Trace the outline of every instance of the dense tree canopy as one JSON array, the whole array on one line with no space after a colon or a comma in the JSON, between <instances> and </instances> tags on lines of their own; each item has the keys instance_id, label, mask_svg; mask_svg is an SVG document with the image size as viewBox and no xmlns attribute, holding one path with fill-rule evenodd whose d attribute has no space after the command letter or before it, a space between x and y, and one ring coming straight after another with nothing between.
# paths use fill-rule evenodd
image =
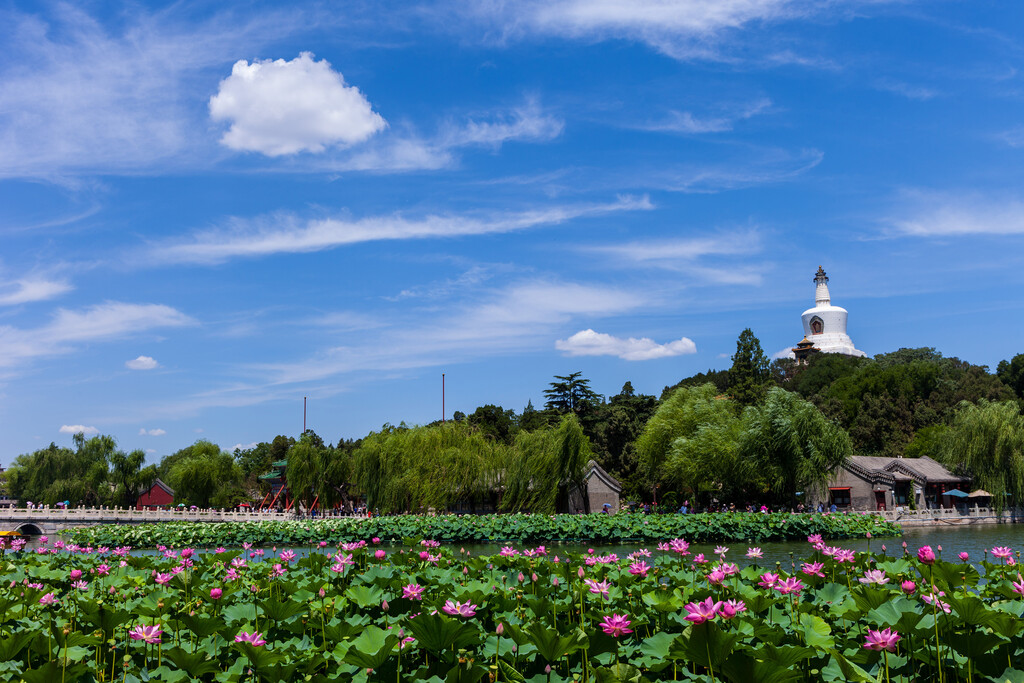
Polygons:
<instances>
[{"instance_id":1,"label":"dense tree canopy","mask_svg":"<svg viewBox=\"0 0 1024 683\"><path fill-rule=\"evenodd\" d=\"M217 445L205 440L200 440L167 458L174 458L167 468L167 483L175 490L175 499L201 508L214 507L232 507L236 504L247 499L241 487L242 475L241 470L231 454L223 452Z\"/></svg>"}]
</instances>

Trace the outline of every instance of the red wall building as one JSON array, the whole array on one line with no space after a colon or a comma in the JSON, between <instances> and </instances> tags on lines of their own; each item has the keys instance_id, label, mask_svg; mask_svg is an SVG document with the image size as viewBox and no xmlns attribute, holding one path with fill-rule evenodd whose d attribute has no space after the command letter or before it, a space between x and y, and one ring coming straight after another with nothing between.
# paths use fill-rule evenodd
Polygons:
<instances>
[{"instance_id":1,"label":"red wall building","mask_svg":"<svg viewBox=\"0 0 1024 683\"><path fill-rule=\"evenodd\" d=\"M166 508L172 506L174 502L174 491L158 478L149 489L141 493L137 502L137 510L150 509Z\"/></svg>"}]
</instances>

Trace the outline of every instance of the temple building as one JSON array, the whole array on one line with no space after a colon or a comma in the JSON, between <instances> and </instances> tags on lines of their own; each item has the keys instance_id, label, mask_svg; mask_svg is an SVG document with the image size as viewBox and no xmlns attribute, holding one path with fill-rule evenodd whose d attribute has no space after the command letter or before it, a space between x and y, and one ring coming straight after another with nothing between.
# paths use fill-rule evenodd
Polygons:
<instances>
[{"instance_id":1,"label":"temple building","mask_svg":"<svg viewBox=\"0 0 1024 683\"><path fill-rule=\"evenodd\" d=\"M844 308L832 305L828 285L829 279L820 265L814 278L815 286L815 306L805 311L802 315L804 337L792 351L798 363L806 363L808 356L816 352L835 353L857 357L866 357L865 352L856 349L847 331L848 312Z\"/></svg>"}]
</instances>

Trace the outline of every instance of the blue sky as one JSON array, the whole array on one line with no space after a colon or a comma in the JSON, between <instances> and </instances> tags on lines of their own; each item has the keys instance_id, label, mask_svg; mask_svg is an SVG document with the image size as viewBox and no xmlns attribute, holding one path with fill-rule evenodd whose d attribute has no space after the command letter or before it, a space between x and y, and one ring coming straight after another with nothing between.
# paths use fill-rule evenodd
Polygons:
<instances>
[{"instance_id":1,"label":"blue sky","mask_svg":"<svg viewBox=\"0 0 1024 683\"><path fill-rule=\"evenodd\" d=\"M227 449L301 431L303 396L309 396L309 425L328 440L359 437L387 422L423 423L441 417L441 372L446 373L448 414L490 402L520 410L556 375L581 370L599 393L616 394L626 380L648 394L706 368L726 368L740 330L751 326L769 354L796 344L818 264L829 271L833 302L849 309L852 340L869 354L922 345L989 367L1024 350L1024 40L1024 4L991 1L755 0L444 2L417 3L195 3L0 3L0 267L0 463L53 442L68 444L75 429L114 435L123 448L145 448L154 460L204 437Z\"/></svg>"}]
</instances>

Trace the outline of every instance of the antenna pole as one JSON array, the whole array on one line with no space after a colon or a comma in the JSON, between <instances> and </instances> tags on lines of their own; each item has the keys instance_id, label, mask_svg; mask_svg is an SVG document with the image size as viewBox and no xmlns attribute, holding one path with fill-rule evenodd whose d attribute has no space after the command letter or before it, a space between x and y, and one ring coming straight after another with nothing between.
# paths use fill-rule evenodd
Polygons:
<instances>
[{"instance_id":1,"label":"antenna pole","mask_svg":"<svg viewBox=\"0 0 1024 683\"><path fill-rule=\"evenodd\" d=\"M307 397L304 396L303 417L303 435L307 429L306 424L307 412L306 407L307 401Z\"/></svg>"},{"instance_id":2,"label":"antenna pole","mask_svg":"<svg viewBox=\"0 0 1024 683\"><path fill-rule=\"evenodd\" d=\"M442 373L442 423L446 422L445 421L445 412L446 414L445 405L445 373Z\"/></svg>"}]
</instances>

